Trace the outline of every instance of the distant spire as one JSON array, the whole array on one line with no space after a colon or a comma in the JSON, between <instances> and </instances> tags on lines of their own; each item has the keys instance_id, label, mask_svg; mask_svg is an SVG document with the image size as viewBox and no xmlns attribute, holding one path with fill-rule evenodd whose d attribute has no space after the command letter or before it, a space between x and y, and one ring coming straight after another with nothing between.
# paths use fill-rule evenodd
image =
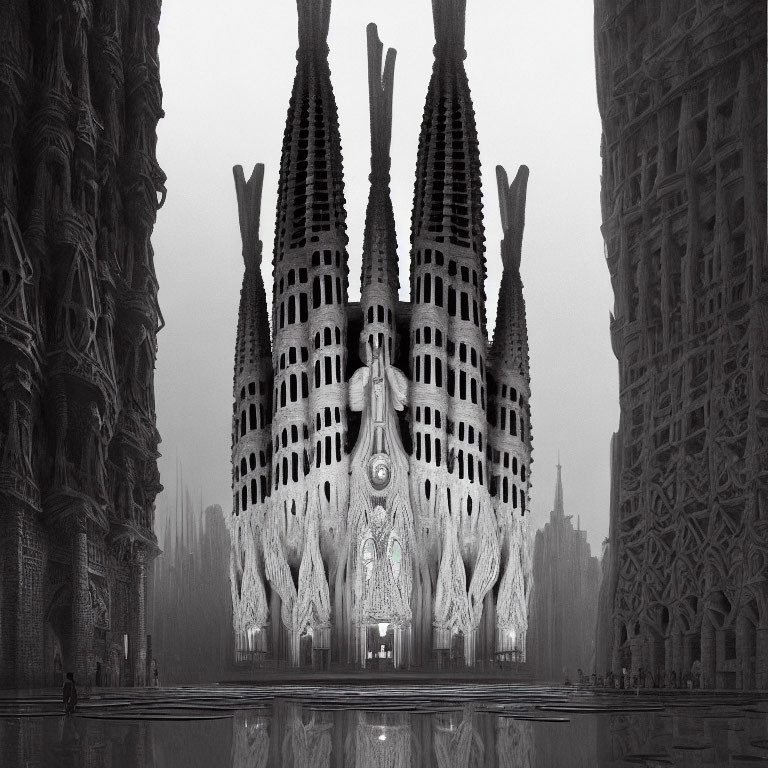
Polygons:
<instances>
[{"instance_id":1,"label":"distant spire","mask_svg":"<svg viewBox=\"0 0 768 768\"><path fill-rule=\"evenodd\" d=\"M557 518L564 518L564 513L563 490L561 474L561 466L559 462L559 458L558 456L557 473L554 506L554 516Z\"/></svg>"}]
</instances>

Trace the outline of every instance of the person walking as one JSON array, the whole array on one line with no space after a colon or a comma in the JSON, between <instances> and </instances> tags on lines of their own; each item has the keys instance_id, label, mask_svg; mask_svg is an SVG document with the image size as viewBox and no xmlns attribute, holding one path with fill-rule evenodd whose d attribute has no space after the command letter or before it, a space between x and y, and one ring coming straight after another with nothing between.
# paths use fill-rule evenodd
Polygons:
<instances>
[{"instance_id":1,"label":"person walking","mask_svg":"<svg viewBox=\"0 0 768 768\"><path fill-rule=\"evenodd\" d=\"M65 714L73 714L77 705L77 691L74 679L74 676L72 672L68 672L62 689L63 701Z\"/></svg>"}]
</instances>

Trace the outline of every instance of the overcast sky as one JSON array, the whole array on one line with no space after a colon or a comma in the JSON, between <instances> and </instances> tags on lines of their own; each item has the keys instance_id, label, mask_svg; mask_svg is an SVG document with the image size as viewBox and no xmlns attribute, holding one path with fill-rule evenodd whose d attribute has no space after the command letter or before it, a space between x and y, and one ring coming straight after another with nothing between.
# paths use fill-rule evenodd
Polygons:
<instances>
[{"instance_id":1,"label":"overcast sky","mask_svg":"<svg viewBox=\"0 0 768 768\"><path fill-rule=\"evenodd\" d=\"M546 3L503 0L467 0L466 65L475 108L483 175L488 277L486 286L489 336L494 329L500 272L500 223L494 167L501 163L512 179L520 163L530 166L522 266L530 346L533 432L532 523L543 527L553 503L557 456L561 456L566 513L580 518L596 555L608 530L610 436L618 425L617 364L610 347L608 322L613 300L600 231L600 122L596 104L591 0L550 0ZM231 504L230 439L234 343L243 267L232 166L242 164L248 178L255 162L266 164L260 236L264 244L264 281L270 298L277 179L282 139L295 66L297 16L295 0L162 0L160 66L166 116L159 123L157 157L168 177L166 206L159 212L153 240L165 327L160 334L156 374L157 419L162 438L160 468L167 492L158 498L158 524L172 502L177 459L193 498L226 508ZM399 243L401 300L409 300L409 235L418 135L432 63L434 38L429 0L333 0L329 38L331 75L338 106L347 199L351 301L359 299L359 277L369 166L366 23L374 21L384 46L397 49L392 132L392 194Z\"/></svg>"}]
</instances>

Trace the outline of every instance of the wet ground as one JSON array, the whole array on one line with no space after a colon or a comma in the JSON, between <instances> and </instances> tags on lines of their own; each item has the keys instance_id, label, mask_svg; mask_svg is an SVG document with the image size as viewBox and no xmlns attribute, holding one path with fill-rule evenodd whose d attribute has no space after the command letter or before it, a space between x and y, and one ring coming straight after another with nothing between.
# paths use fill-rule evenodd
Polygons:
<instances>
[{"instance_id":1,"label":"wet ground","mask_svg":"<svg viewBox=\"0 0 768 768\"><path fill-rule=\"evenodd\" d=\"M484 768L657 766L768 766L768 692L749 694L698 692L610 692L520 684L476 683L432 684L422 681L396 684L248 684L150 689L100 689L83 696L75 716L61 715L58 691L0 696L0 767L5 768L109 767L114 768L252 768L301 766L308 768Z\"/></svg>"}]
</instances>

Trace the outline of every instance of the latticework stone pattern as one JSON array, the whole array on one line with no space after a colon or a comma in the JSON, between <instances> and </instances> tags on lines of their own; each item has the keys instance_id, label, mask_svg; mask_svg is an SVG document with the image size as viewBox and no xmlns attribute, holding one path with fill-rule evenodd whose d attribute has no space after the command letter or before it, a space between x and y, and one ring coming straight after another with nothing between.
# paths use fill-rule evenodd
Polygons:
<instances>
[{"instance_id":1,"label":"latticework stone pattern","mask_svg":"<svg viewBox=\"0 0 768 768\"><path fill-rule=\"evenodd\" d=\"M329 1L300 0L298 63L283 142L276 224L271 348L258 237L262 168L246 183L241 169L235 169L245 264L235 367L233 429L233 512L229 518L235 631L240 649L303 662L390 660L397 666L456 654L468 663L513 649L510 637L524 649L530 572L527 532L531 453L528 354L520 265L527 171L523 166L511 186L502 168L497 173L502 208L504 285L492 347L486 334L484 245L478 141L464 61L464 1L444 0L433 4L436 44L418 150L411 239L411 302L400 302L394 218L389 192L394 50L384 53L374 25L368 25L371 168L359 305L348 302L347 243L339 130L327 58Z\"/></svg>"},{"instance_id":2,"label":"latticework stone pattern","mask_svg":"<svg viewBox=\"0 0 768 768\"><path fill-rule=\"evenodd\" d=\"M0 4L0 564L0 686L60 685L62 672L73 671L77 681L107 684L143 684L146 671L145 593L147 560L158 550L153 530L154 500L160 489L153 384L157 332L161 324L150 237L166 180L155 159L156 124L162 114L157 55L160 0L70 2L9 0Z\"/></svg>"},{"instance_id":3,"label":"latticework stone pattern","mask_svg":"<svg viewBox=\"0 0 768 768\"><path fill-rule=\"evenodd\" d=\"M766 4L738 2L612 3L597 0L595 18L598 96L603 128L602 228L616 303L610 331L619 362L621 419L613 451L614 487L602 625L600 671L630 669L633 677L643 668L656 682L739 688L768 687L768 255L766 251Z\"/></svg>"}]
</instances>

